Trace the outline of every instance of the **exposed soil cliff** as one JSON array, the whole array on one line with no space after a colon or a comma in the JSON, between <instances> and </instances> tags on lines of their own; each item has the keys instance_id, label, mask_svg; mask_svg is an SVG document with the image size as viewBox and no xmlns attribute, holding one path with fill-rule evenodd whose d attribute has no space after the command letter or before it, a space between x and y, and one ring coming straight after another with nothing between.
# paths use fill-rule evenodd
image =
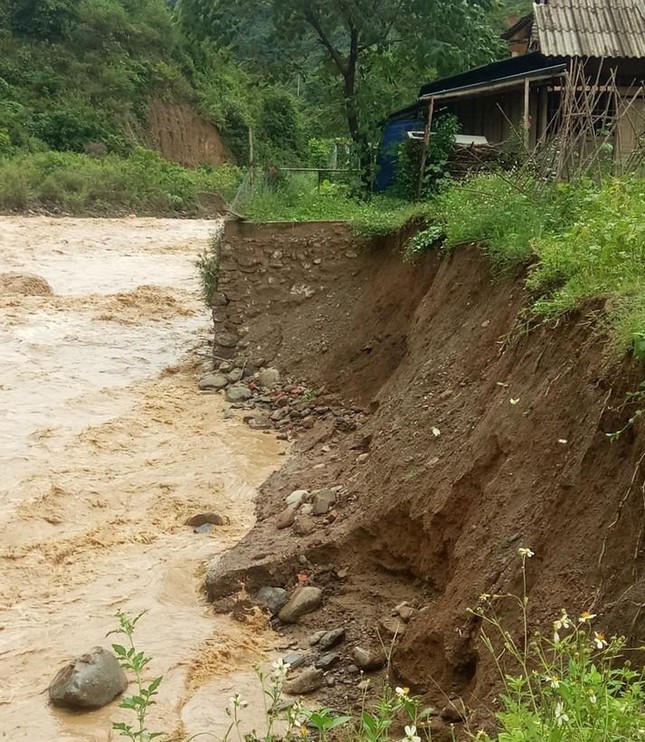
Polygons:
<instances>
[{"instance_id":1,"label":"exposed soil cliff","mask_svg":"<svg viewBox=\"0 0 645 742\"><path fill-rule=\"evenodd\" d=\"M167 159L187 167L195 167L201 165L217 165L233 161L233 156L222 140L219 132L214 125L187 105L158 100L153 100L149 108L147 140L150 146L154 147Z\"/></svg>"},{"instance_id":2,"label":"exposed soil cliff","mask_svg":"<svg viewBox=\"0 0 645 742\"><path fill-rule=\"evenodd\" d=\"M338 400L363 412L364 421L352 432L330 415L301 437L296 454L264 485L258 505L258 524L249 536L208 573L206 586L213 601L232 592L242 578L250 591L267 584L292 585L303 563L326 594L322 612L304 622L311 628L342 617L351 635L364 636L401 599L410 599L418 609L396 645L393 660L397 675L419 691L461 693L472 707L490 698L496 676L493 664L477 640L478 623L466 610L483 594L521 590L517 548L523 544L536 551L528 570L532 624L549 626L562 606L573 611L592 608L603 628L643 639L643 532L644 514L643 438L639 427L630 427L613 443L606 434L624 426L633 411L626 403L626 393L637 387L643 372L635 363L609 357L592 323L592 308L558 323L526 331L522 316L528 301L519 279L495 280L477 247L465 247L448 256L430 253L416 264L403 262L397 242L357 240L340 224L258 228L230 223L223 248L220 293L214 312L218 355L243 357L253 364L273 364L298 381L305 380L320 392L316 403L333 409ZM334 518L327 518L306 535L276 528L276 517L292 489L342 486Z\"/></svg>"}]
</instances>

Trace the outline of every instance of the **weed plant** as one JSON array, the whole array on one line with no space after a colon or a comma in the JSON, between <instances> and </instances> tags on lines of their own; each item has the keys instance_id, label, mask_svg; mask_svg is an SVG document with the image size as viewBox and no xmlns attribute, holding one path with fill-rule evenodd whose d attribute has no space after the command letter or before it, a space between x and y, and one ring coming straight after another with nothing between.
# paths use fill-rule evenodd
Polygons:
<instances>
[{"instance_id":1,"label":"weed plant","mask_svg":"<svg viewBox=\"0 0 645 742\"><path fill-rule=\"evenodd\" d=\"M472 612L482 621L481 637L486 648L494 659L503 683L502 710L496 715L501 729L493 738L482 731L472 737L483 742L622 742L645 739L645 686L642 671L633 669L625 656L627 650L624 638L618 637L608 638L592 625L596 615L584 610L575 617L563 610L554 622L551 634L529 633L528 622L529 601L526 590L526 563L534 554L529 548L519 548L523 589L522 595L484 595L480 597L480 606ZM497 607L505 601L518 606L522 624L519 638L515 638L499 617Z\"/></svg>"}]
</instances>

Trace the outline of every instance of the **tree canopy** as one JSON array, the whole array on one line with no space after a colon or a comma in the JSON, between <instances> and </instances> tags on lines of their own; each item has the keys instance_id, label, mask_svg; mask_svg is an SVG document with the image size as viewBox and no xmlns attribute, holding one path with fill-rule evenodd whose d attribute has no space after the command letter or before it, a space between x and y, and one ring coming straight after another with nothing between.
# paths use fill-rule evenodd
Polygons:
<instances>
[{"instance_id":1,"label":"tree canopy","mask_svg":"<svg viewBox=\"0 0 645 742\"><path fill-rule=\"evenodd\" d=\"M406 103L413 90L432 76L449 74L492 59L499 53L499 46L488 15L489 0L182 0L179 7L184 21L196 34L209 35L232 50L243 61L282 81L298 75L317 90L327 87L341 101L346 130L356 144L365 144L372 126L394 105Z\"/></svg>"}]
</instances>

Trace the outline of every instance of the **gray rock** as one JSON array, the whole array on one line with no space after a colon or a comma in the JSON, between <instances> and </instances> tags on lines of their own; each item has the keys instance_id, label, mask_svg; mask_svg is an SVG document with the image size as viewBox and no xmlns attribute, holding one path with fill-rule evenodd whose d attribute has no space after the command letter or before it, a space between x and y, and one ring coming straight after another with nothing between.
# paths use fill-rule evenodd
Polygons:
<instances>
[{"instance_id":1,"label":"gray rock","mask_svg":"<svg viewBox=\"0 0 645 742\"><path fill-rule=\"evenodd\" d=\"M311 646L315 646L319 643L323 636L325 636L328 632L322 630L316 632L309 638L308 643Z\"/></svg>"},{"instance_id":2,"label":"gray rock","mask_svg":"<svg viewBox=\"0 0 645 742\"><path fill-rule=\"evenodd\" d=\"M256 594L255 599L258 604L267 608L272 615L277 615L281 609L287 602L288 598L288 593L284 588L264 586Z\"/></svg>"},{"instance_id":3,"label":"gray rock","mask_svg":"<svg viewBox=\"0 0 645 742\"><path fill-rule=\"evenodd\" d=\"M248 415L243 418L250 428L257 430L267 430L273 428L272 424L267 415L259 414L254 414L252 415Z\"/></svg>"},{"instance_id":4,"label":"gray rock","mask_svg":"<svg viewBox=\"0 0 645 742\"><path fill-rule=\"evenodd\" d=\"M230 519L226 516L221 516L220 514L212 512L205 512L193 516L185 521L185 525L193 527L200 527L206 524L221 526L230 524Z\"/></svg>"},{"instance_id":5,"label":"gray rock","mask_svg":"<svg viewBox=\"0 0 645 742\"><path fill-rule=\"evenodd\" d=\"M336 501L336 493L332 490L321 490L313 494L313 500L312 502L314 515L323 515L329 512L332 506Z\"/></svg>"},{"instance_id":6,"label":"gray rock","mask_svg":"<svg viewBox=\"0 0 645 742\"><path fill-rule=\"evenodd\" d=\"M302 666L306 663L308 659L306 655L291 654L284 656L283 661L290 665L290 670L294 670Z\"/></svg>"},{"instance_id":7,"label":"gray rock","mask_svg":"<svg viewBox=\"0 0 645 742\"><path fill-rule=\"evenodd\" d=\"M258 374L258 382L263 388L272 389L279 385L280 381L280 374L278 370L273 368L262 369Z\"/></svg>"},{"instance_id":8,"label":"gray rock","mask_svg":"<svg viewBox=\"0 0 645 742\"><path fill-rule=\"evenodd\" d=\"M219 368L220 373L225 374L230 373L233 369L233 364L229 361L224 361L220 363Z\"/></svg>"},{"instance_id":9,"label":"gray rock","mask_svg":"<svg viewBox=\"0 0 645 742\"><path fill-rule=\"evenodd\" d=\"M336 665L340 660L340 656L336 653L326 653L318 658L314 664L316 668L326 671L330 669Z\"/></svg>"},{"instance_id":10,"label":"gray rock","mask_svg":"<svg viewBox=\"0 0 645 742\"><path fill-rule=\"evenodd\" d=\"M233 403L236 402L248 401L252 396L251 390L247 387L239 384L228 387L226 390L226 400Z\"/></svg>"},{"instance_id":11,"label":"gray rock","mask_svg":"<svg viewBox=\"0 0 645 742\"><path fill-rule=\"evenodd\" d=\"M382 652L378 651L370 651L358 646L354 648L352 655L354 661L358 668L367 672L379 670L386 664L386 659Z\"/></svg>"},{"instance_id":12,"label":"gray rock","mask_svg":"<svg viewBox=\"0 0 645 742\"><path fill-rule=\"evenodd\" d=\"M213 389L218 390L227 387L229 383L228 379L223 374L217 373L208 373L199 380L198 385L199 389L204 390L209 390Z\"/></svg>"},{"instance_id":13,"label":"gray rock","mask_svg":"<svg viewBox=\"0 0 645 742\"><path fill-rule=\"evenodd\" d=\"M295 623L305 614L315 611L321 606L322 600L322 591L318 588L310 586L304 586L296 589L287 603L279 613L279 619L285 623Z\"/></svg>"},{"instance_id":14,"label":"gray rock","mask_svg":"<svg viewBox=\"0 0 645 742\"><path fill-rule=\"evenodd\" d=\"M75 659L59 671L50 684L48 691L50 700L54 705L72 708L99 708L109 703L117 696L123 693L129 684L127 678L113 653L101 647L95 647L92 651Z\"/></svg>"},{"instance_id":15,"label":"gray rock","mask_svg":"<svg viewBox=\"0 0 645 742\"><path fill-rule=\"evenodd\" d=\"M306 669L296 677L287 681L283 687L284 692L289 695L305 695L313 692L320 688L324 681L324 674L322 670L313 668Z\"/></svg>"},{"instance_id":16,"label":"gray rock","mask_svg":"<svg viewBox=\"0 0 645 742\"><path fill-rule=\"evenodd\" d=\"M306 516L312 515L313 513L313 507L310 503L306 503L301 506L300 511L301 515Z\"/></svg>"},{"instance_id":17,"label":"gray rock","mask_svg":"<svg viewBox=\"0 0 645 742\"><path fill-rule=\"evenodd\" d=\"M294 490L291 494L286 497L285 502L287 506L291 505L297 507L301 505L309 494L308 490L304 490Z\"/></svg>"},{"instance_id":18,"label":"gray rock","mask_svg":"<svg viewBox=\"0 0 645 742\"><path fill-rule=\"evenodd\" d=\"M320 638L319 643L320 648L324 650L330 649L336 646L344 640L346 635L346 629L341 627L327 632Z\"/></svg>"},{"instance_id":19,"label":"gray rock","mask_svg":"<svg viewBox=\"0 0 645 742\"><path fill-rule=\"evenodd\" d=\"M234 368L233 370L226 374L226 377L230 383L237 383L242 379L243 375L243 370L239 368Z\"/></svg>"}]
</instances>

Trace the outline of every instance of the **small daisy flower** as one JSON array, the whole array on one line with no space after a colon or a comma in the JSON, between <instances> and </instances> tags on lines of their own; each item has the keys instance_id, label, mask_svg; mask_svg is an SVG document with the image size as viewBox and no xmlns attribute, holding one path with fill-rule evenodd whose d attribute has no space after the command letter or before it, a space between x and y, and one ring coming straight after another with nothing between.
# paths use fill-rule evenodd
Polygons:
<instances>
[{"instance_id":1,"label":"small daisy flower","mask_svg":"<svg viewBox=\"0 0 645 742\"><path fill-rule=\"evenodd\" d=\"M396 687L395 690L396 695L401 699L407 699L409 695L410 689L406 687Z\"/></svg>"},{"instance_id":2,"label":"small daisy flower","mask_svg":"<svg viewBox=\"0 0 645 742\"><path fill-rule=\"evenodd\" d=\"M597 649L601 650L607 647L608 643L605 636L603 632L594 632L593 641Z\"/></svg>"},{"instance_id":3,"label":"small daisy flower","mask_svg":"<svg viewBox=\"0 0 645 742\"><path fill-rule=\"evenodd\" d=\"M276 683L281 683L285 681L289 672L291 666L282 659L277 659L272 665L273 672L272 673L272 680Z\"/></svg>"},{"instance_id":4,"label":"small daisy flower","mask_svg":"<svg viewBox=\"0 0 645 742\"><path fill-rule=\"evenodd\" d=\"M556 706L555 711L555 715L556 723L560 726L569 721L568 715L564 712L563 708L563 703L559 702Z\"/></svg>"},{"instance_id":5,"label":"small daisy flower","mask_svg":"<svg viewBox=\"0 0 645 742\"><path fill-rule=\"evenodd\" d=\"M555 689L559 688L560 684L560 680L558 676L556 675L548 676L548 675L543 679L549 684L551 688Z\"/></svg>"},{"instance_id":6,"label":"small daisy flower","mask_svg":"<svg viewBox=\"0 0 645 742\"><path fill-rule=\"evenodd\" d=\"M530 558L534 556L534 552L529 548L521 547L518 549L518 553L521 557L526 558Z\"/></svg>"},{"instance_id":7,"label":"small daisy flower","mask_svg":"<svg viewBox=\"0 0 645 742\"><path fill-rule=\"evenodd\" d=\"M588 611L584 611L580 614L579 621L581 623L585 623L589 622L596 617L596 614L593 614Z\"/></svg>"},{"instance_id":8,"label":"small daisy flower","mask_svg":"<svg viewBox=\"0 0 645 742\"><path fill-rule=\"evenodd\" d=\"M421 738L417 735L417 731L416 726L412 725L410 726L405 726L405 738L401 742L421 742Z\"/></svg>"}]
</instances>

